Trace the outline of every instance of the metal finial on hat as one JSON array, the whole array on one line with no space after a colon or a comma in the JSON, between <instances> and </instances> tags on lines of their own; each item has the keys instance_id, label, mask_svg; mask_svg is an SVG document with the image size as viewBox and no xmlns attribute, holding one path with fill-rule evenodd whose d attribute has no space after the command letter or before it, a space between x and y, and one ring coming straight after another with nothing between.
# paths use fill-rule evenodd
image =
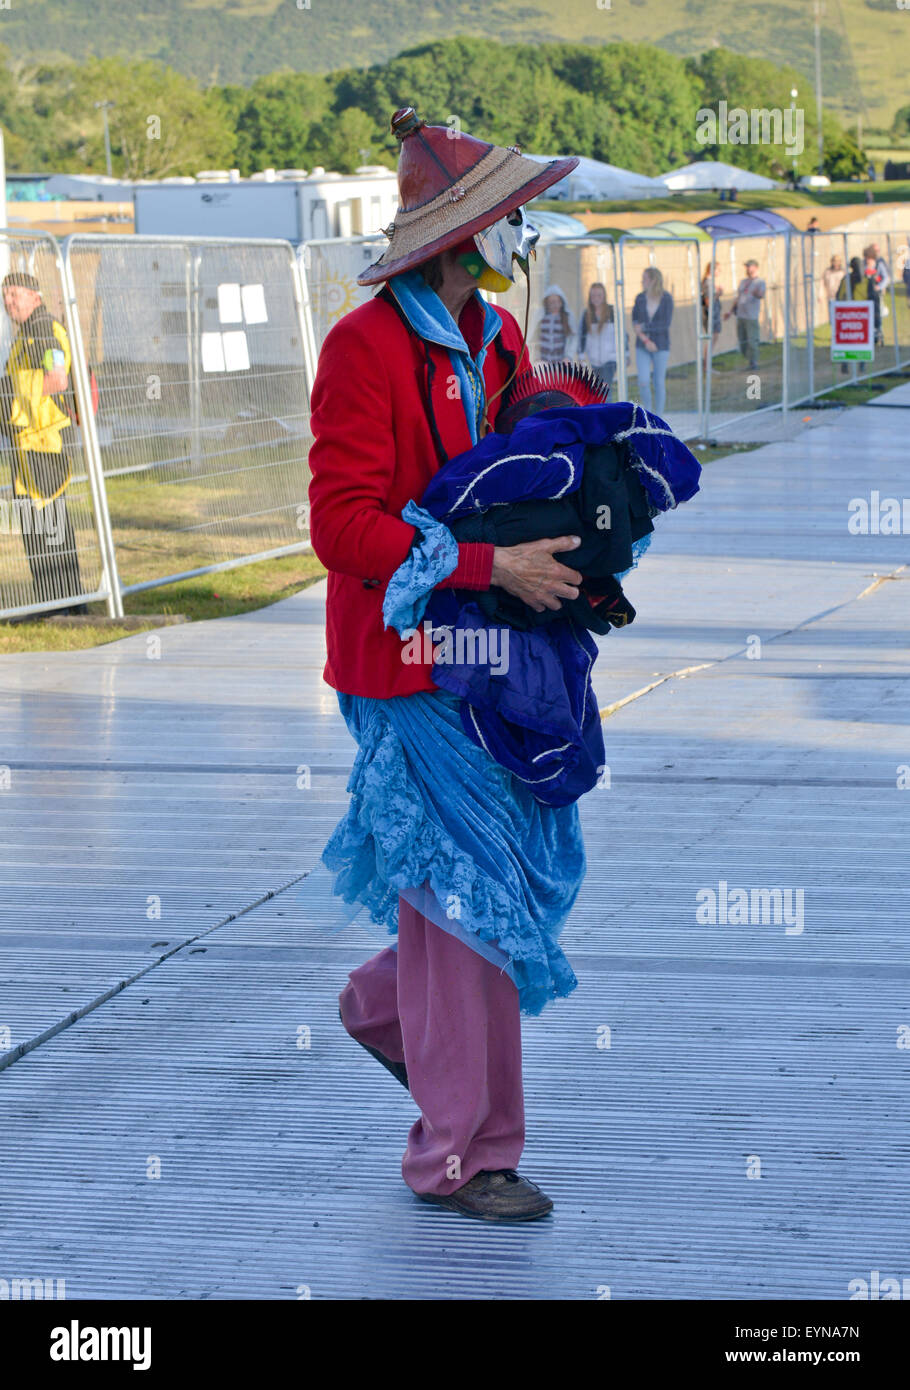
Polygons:
<instances>
[{"instance_id":1,"label":"metal finial on hat","mask_svg":"<svg viewBox=\"0 0 910 1390\"><path fill-rule=\"evenodd\" d=\"M418 129L426 124L417 114L415 109L410 106L397 109L391 119L391 131L400 142L407 136L414 133Z\"/></svg>"}]
</instances>

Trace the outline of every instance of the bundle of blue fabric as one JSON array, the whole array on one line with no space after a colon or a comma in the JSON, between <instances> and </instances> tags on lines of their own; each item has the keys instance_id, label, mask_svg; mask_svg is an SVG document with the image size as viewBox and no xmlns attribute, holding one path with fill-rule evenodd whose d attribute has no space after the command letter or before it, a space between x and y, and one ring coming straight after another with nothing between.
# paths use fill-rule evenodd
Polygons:
<instances>
[{"instance_id":1,"label":"bundle of blue fabric","mask_svg":"<svg viewBox=\"0 0 910 1390\"><path fill-rule=\"evenodd\" d=\"M554 528L546 530L547 510L535 514L535 535L565 535L565 501L575 499L578 528L594 534L602 518L588 514L597 504L584 490L585 471L606 445L613 445L653 517L689 500L699 489L700 464L662 419L629 402L548 409L520 420L508 435L489 434L474 447L441 466L418 505L410 500L401 517L417 527L422 537L388 584L383 611L385 623L417 646L413 660L426 659L427 637L432 644L434 684L461 698L461 721L466 734L523 782L542 803L566 806L597 784L605 763L602 726L590 676L599 650L589 629L610 630L565 611L550 612L536 625L491 618L496 602L465 590L433 588L457 566L457 536L496 536L496 526L525 503L550 504ZM633 566L650 541L648 521L629 551ZM491 518L492 530L473 532L464 523L477 517ZM586 573L570 551L559 560ZM594 606L605 597L597 593L588 599ZM423 620L422 639L415 631Z\"/></svg>"}]
</instances>

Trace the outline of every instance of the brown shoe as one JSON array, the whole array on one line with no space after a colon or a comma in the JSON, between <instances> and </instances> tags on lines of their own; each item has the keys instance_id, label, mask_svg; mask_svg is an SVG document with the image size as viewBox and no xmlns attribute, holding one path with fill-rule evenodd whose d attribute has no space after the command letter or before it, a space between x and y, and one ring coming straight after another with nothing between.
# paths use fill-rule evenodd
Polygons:
<instances>
[{"instance_id":1,"label":"brown shoe","mask_svg":"<svg viewBox=\"0 0 910 1390\"><path fill-rule=\"evenodd\" d=\"M377 1049L375 1049L364 1043L358 1043L373 1057L394 1076L405 1089L409 1091L409 1086L406 1068L404 1062L396 1062L388 1058ZM344 1027L344 1021L339 1007L338 1015ZM358 1038L352 1039L359 1042ZM348 1034L353 1038L353 1034Z\"/></svg>"},{"instance_id":2,"label":"brown shoe","mask_svg":"<svg viewBox=\"0 0 910 1390\"><path fill-rule=\"evenodd\" d=\"M478 1219L497 1222L518 1222L535 1220L548 1214L553 1208L553 1202L534 1184L511 1169L488 1171L483 1169L465 1184L450 1194L417 1193L421 1200L447 1208Z\"/></svg>"}]
</instances>

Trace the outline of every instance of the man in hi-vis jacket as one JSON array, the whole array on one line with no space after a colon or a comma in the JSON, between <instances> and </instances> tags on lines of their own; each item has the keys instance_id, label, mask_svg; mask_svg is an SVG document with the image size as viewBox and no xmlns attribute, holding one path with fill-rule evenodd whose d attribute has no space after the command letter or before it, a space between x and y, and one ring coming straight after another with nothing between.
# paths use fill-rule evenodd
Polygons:
<instances>
[{"instance_id":1,"label":"man in hi-vis jacket","mask_svg":"<svg viewBox=\"0 0 910 1390\"><path fill-rule=\"evenodd\" d=\"M12 448L11 466L13 501L32 577L35 603L47 603L80 595L82 588L74 530L65 502L65 492L74 475L66 434L73 426L64 404L73 397L70 384L71 352L66 329L46 309L37 279L25 271L12 271L2 281L3 306L12 322L18 326L0 383L0 424ZM61 611L87 612L85 604L76 604Z\"/></svg>"}]
</instances>

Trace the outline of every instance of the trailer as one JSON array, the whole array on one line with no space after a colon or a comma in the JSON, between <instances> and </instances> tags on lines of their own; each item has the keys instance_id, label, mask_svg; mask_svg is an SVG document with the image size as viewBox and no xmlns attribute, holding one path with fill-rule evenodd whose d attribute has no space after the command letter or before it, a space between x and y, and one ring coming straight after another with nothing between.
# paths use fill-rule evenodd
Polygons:
<instances>
[{"instance_id":1,"label":"trailer","mask_svg":"<svg viewBox=\"0 0 910 1390\"><path fill-rule=\"evenodd\" d=\"M279 238L296 246L309 240L376 234L394 218L398 205L397 175L392 171L378 166L363 166L351 175L323 171L265 171L263 175L246 179L231 176L237 171L186 182L139 182L134 185L135 230L138 235L199 236L222 238Z\"/></svg>"}]
</instances>

